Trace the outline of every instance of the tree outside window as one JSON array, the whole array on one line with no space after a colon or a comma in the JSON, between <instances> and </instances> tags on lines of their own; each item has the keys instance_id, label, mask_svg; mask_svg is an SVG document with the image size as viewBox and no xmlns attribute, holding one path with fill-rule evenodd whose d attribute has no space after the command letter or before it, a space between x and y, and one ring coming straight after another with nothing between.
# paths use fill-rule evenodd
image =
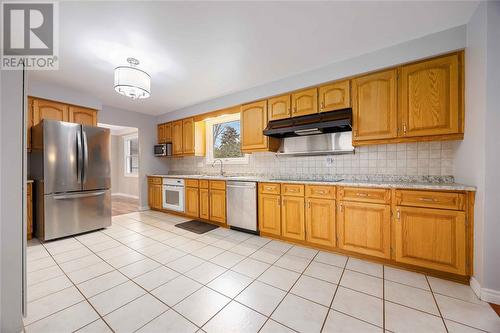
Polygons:
<instances>
[{"instance_id":1,"label":"tree outside window","mask_svg":"<svg viewBox=\"0 0 500 333\"><path fill-rule=\"evenodd\" d=\"M241 151L240 130L240 121L239 114L234 114L232 115L224 115L207 121L209 131L207 131L208 147L207 162L211 163L216 159L222 159L226 163L240 163L244 164L248 163L248 157Z\"/></svg>"}]
</instances>

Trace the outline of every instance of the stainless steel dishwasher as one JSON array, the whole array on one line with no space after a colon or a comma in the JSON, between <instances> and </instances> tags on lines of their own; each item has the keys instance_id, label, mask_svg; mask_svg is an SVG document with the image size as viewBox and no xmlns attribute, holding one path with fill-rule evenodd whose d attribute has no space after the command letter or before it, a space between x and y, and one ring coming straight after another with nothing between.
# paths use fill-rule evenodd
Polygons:
<instances>
[{"instance_id":1,"label":"stainless steel dishwasher","mask_svg":"<svg viewBox=\"0 0 500 333\"><path fill-rule=\"evenodd\" d=\"M227 224L233 229L255 233L257 233L257 186L256 182L240 181L227 181L226 185L227 189Z\"/></svg>"}]
</instances>

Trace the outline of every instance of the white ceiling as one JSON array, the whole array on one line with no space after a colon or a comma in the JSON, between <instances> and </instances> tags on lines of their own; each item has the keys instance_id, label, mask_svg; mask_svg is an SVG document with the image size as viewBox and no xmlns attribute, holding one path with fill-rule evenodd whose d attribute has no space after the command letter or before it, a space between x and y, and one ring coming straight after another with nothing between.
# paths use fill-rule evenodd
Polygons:
<instances>
[{"instance_id":1,"label":"white ceiling","mask_svg":"<svg viewBox=\"0 0 500 333\"><path fill-rule=\"evenodd\" d=\"M97 125L100 127L107 128L110 130L110 134L112 135L119 136L136 133L138 132L138 128L122 126L113 125L109 124L99 123Z\"/></svg>"},{"instance_id":2,"label":"white ceiling","mask_svg":"<svg viewBox=\"0 0 500 333\"><path fill-rule=\"evenodd\" d=\"M105 104L134 111L157 115L214 98L260 85L429 34L467 23L478 3L463 1L387 2L383 1L351 2L131 2L123 1L97 2L68 1L60 3L60 66L58 71L39 71L30 73L30 79L37 81L48 81L92 94ZM133 101L116 93L113 88L113 68L124 64L129 56L139 58L142 67L152 75L152 97L146 100Z\"/></svg>"}]
</instances>

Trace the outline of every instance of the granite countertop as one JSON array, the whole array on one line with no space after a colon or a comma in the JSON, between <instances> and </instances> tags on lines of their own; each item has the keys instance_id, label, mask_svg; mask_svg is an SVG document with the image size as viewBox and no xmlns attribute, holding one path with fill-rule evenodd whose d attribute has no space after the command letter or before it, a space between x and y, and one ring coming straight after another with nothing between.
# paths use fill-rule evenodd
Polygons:
<instances>
[{"instance_id":1,"label":"granite countertop","mask_svg":"<svg viewBox=\"0 0 500 333\"><path fill-rule=\"evenodd\" d=\"M461 191L476 191L476 187L452 182L439 182L403 181L399 180L395 181L379 180L372 180L368 179L364 180L324 179L319 180L315 179L274 178L255 176L219 176L215 175L171 174L154 174L148 176L156 177L171 178L194 179L221 180L230 181L230 180L239 181L267 182L290 183L312 184L319 185L335 185L359 187L395 188L406 189L438 190Z\"/></svg>"}]
</instances>

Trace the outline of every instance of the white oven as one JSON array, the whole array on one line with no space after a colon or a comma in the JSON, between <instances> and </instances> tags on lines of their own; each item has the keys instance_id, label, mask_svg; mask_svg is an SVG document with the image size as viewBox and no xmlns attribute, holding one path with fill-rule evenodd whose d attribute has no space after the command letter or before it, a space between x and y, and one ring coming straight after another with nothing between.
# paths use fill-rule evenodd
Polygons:
<instances>
[{"instance_id":1,"label":"white oven","mask_svg":"<svg viewBox=\"0 0 500 333\"><path fill-rule=\"evenodd\" d=\"M184 212L184 180L182 179L167 178L163 178L163 208L169 210Z\"/></svg>"}]
</instances>

